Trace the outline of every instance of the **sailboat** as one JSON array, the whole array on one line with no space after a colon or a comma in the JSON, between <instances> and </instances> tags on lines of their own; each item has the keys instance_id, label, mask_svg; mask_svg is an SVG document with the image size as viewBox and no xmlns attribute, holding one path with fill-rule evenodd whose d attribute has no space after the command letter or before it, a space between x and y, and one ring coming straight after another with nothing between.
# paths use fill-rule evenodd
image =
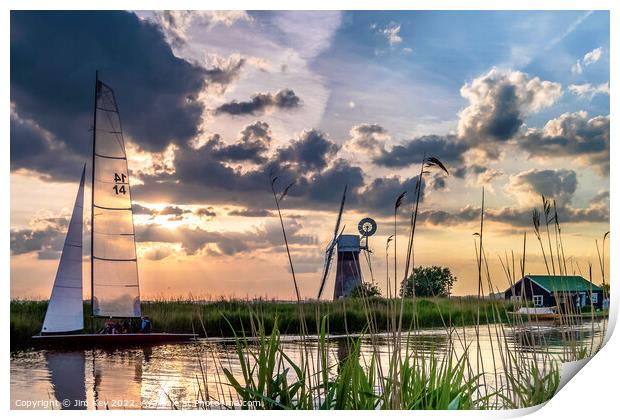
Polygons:
<instances>
[{"instance_id":1,"label":"sailboat","mask_svg":"<svg viewBox=\"0 0 620 420\"><path fill-rule=\"evenodd\" d=\"M140 294L133 214L126 153L119 112L113 90L101 81L96 73L93 136L91 187L91 237L90 252L91 294L91 317L96 318L117 318L128 319L141 317ZM194 334L148 333L99 334L82 332L84 328L82 266L82 244L84 188L86 168L84 164L79 187L41 333L33 338L37 343L88 344L137 344L170 341L183 341L195 338Z\"/></svg>"}]
</instances>

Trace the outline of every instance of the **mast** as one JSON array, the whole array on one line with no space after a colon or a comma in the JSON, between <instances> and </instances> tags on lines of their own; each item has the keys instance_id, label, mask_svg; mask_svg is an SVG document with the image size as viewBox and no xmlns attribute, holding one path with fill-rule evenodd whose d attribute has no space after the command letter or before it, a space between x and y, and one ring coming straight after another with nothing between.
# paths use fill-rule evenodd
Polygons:
<instances>
[{"instance_id":1,"label":"mast","mask_svg":"<svg viewBox=\"0 0 620 420\"><path fill-rule=\"evenodd\" d=\"M95 159L96 141L97 119L97 98L99 81L98 80L98 70L96 70L94 103L93 114L93 128L92 151L92 163L91 167L92 171L91 178L91 241L90 245L91 251L91 268L90 266L91 280L91 328L94 332L95 327L94 324L94 249L94 201L95 179Z\"/></svg>"}]
</instances>

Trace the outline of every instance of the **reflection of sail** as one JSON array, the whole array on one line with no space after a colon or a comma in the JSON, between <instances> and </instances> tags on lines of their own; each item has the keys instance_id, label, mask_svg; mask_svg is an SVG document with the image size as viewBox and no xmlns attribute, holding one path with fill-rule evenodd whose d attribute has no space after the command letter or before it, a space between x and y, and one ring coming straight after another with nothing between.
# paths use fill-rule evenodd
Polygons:
<instances>
[{"instance_id":1,"label":"reflection of sail","mask_svg":"<svg viewBox=\"0 0 620 420\"><path fill-rule=\"evenodd\" d=\"M137 262L127 161L120 119L113 90L97 79L96 88L96 100L93 154L93 192L92 266L93 316L140 317L140 307Z\"/></svg>"},{"instance_id":2,"label":"reflection of sail","mask_svg":"<svg viewBox=\"0 0 620 420\"><path fill-rule=\"evenodd\" d=\"M54 392L54 396L61 404L61 409L86 409L85 367L85 357L84 352L46 352L45 355L46 362ZM65 403L69 401L68 405Z\"/></svg>"},{"instance_id":3,"label":"reflection of sail","mask_svg":"<svg viewBox=\"0 0 620 420\"><path fill-rule=\"evenodd\" d=\"M102 352L97 352L96 361L93 368L94 384L94 392L95 406L99 409L141 409L142 371L143 355L134 351L104 351Z\"/></svg>"},{"instance_id":4,"label":"reflection of sail","mask_svg":"<svg viewBox=\"0 0 620 420\"><path fill-rule=\"evenodd\" d=\"M82 273L82 242L83 208L85 168L84 166L78 191L61 256L42 329L43 333L63 332L74 331L83 329Z\"/></svg>"}]
</instances>

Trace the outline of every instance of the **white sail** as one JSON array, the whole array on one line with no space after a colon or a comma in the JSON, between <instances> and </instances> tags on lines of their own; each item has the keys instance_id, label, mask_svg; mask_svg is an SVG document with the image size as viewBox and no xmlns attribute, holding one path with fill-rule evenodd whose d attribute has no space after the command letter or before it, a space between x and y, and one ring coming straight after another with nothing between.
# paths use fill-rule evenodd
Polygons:
<instances>
[{"instance_id":1,"label":"white sail","mask_svg":"<svg viewBox=\"0 0 620 420\"><path fill-rule=\"evenodd\" d=\"M67 332L83 329L82 266L82 246L83 212L85 168L84 167L77 195L67 233L55 279L42 330L43 333Z\"/></svg>"},{"instance_id":2,"label":"white sail","mask_svg":"<svg viewBox=\"0 0 620 420\"><path fill-rule=\"evenodd\" d=\"M132 206L127 160L119 113L112 88L97 80L96 87L96 95L93 156L92 241L92 272L93 316L139 317L141 313Z\"/></svg>"}]
</instances>

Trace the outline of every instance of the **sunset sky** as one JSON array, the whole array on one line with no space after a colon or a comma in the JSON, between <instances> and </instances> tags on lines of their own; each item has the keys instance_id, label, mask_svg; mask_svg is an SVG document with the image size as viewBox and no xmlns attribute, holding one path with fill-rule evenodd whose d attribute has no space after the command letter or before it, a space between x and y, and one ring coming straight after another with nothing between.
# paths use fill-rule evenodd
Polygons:
<instances>
[{"instance_id":1,"label":"sunset sky","mask_svg":"<svg viewBox=\"0 0 620 420\"><path fill-rule=\"evenodd\" d=\"M588 263L592 263L595 284L601 280L595 243L609 230L609 13L580 11L546 12L239 12L11 12L11 297L48 298L84 163L90 161L94 73L115 90L123 124L132 186L142 297L256 297L291 299L295 296L268 177L270 171L279 175L278 189L297 181L281 204L302 296L316 297L325 253L333 231L344 184L349 188L343 219L346 233L356 233L358 220L369 215L378 221L378 233L371 238L373 276L386 293L386 238L393 233L394 200L403 190L409 193L399 213L397 255L402 263L413 194L423 154L436 156L449 168L449 176L435 170L425 175L415 251L415 265L447 265L457 276L454 294L475 294L478 286L473 232L479 231L481 190L486 191L485 247L493 282L500 290L508 284L498 259L514 251L517 261L521 254L523 232L527 232L526 272L544 274L546 270L532 226L532 209L541 205L541 194L556 199L569 269L588 278ZM89 234L84 234L84 283L89 284ZM334 269L324 296L332 296ZM365 280L371 280L367 264L362 260ZM90 214L88 184L85 218Z\"/></svg>"}]
</instances>

